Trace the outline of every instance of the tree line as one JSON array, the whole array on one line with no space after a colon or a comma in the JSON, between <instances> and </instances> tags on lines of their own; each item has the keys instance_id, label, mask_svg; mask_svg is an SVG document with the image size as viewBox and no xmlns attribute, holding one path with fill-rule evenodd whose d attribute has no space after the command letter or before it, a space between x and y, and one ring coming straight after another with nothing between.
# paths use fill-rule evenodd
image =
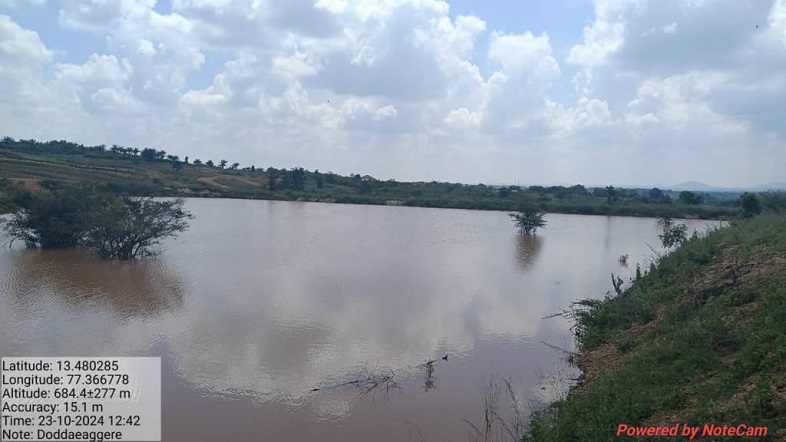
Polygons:
<instances>
[{"instance_id":1,"label":"tree line","mask_svg":"<svg viewBox=\"0 0 786 442\"><path fill-rule=\"evenodd\" d=\"M154 179L152 185L148 182L135 184L118 182L110 183L121 192L126 191L150 195L173 195L173 183L179 188L187 187L193 193L208 191L213 195L231 197L292 200L300 198L362 204L395 204L415 206L444 207L490 210L514 210L521 195L526 195L542 210L550 212L608 215L670 217L695 216L708 218L731 217L741 210L740 194L722 194L685 191L677 192L655 187L648 189L628 189L611 186L589 188L579 184L571 186L534 186L467 184L434 181L402 182L391 180L363 179L360 174L339 175L332 172L309 171L301 167L282 169L251 166L243 167L237 162L230 163L226 158L217 161L178 156L162 150L146 147L141 149L115 145L86 146L61 140L57 141L15 140L6 136L0 143L0 148L26 153L60 155L74 155L131 161L137 164L171 164L171 175ZM230 185L219 188L194 179L200 168L212 168L224 174L246 176L259 183L256 188L242 188ZM777 205L777 199L769 194L757 194L762 205ZM184 170L192 173L183 175Z\"/></svg>"}]
</instances>

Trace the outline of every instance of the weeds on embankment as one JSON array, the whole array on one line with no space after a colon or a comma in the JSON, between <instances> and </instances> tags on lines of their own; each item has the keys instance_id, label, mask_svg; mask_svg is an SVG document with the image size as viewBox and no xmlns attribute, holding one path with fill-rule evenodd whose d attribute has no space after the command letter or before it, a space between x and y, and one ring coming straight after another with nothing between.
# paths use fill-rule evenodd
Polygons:
<instances>
[{"instance_id":1,"label":"weeds on embankment","mask_svg":"<svg viewBox=\"0 0 786 442\"><path fill-rule=\"evenodd\" d=\"M582 354L578 362L585 375L566 399L541 409L533 414L525 441L607 441L615 438L618 425L743 424L768 427L767 440L786 440L786 216L769 214L742 221L733 221L729 227L710 232L704 237L694 236L670 254L662 258L620 295L597 301L578 302L569 312L575 320L575 331Z\"/></svg>"}]
</instances>

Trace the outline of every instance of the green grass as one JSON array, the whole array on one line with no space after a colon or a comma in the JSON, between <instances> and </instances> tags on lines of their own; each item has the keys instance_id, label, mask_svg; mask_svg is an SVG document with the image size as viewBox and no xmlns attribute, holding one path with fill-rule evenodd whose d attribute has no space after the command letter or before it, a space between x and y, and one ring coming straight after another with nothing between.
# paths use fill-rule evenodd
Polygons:
<instances>
[{"instance_id":1,"label":"green grass","mask_svg":"<svg viewBox=\"0 0 786 442\"><path fill-rule=\"evenodd\" d=\"M579 348L586 354L612 351L619 363L606 367L601 366L564 400L535 412L529 430L527 441L606 441L614 439L617 424L635 425L729 423L768 426L771 436L786 426L786 215L763 215L746 221L735 221L727 228L717 230L702 238L694 238L663 259L621 296L587 304L576 316ZM735 284L724 270L729 265L738 266L744 275Z\"/></svg>"}]
</instances>

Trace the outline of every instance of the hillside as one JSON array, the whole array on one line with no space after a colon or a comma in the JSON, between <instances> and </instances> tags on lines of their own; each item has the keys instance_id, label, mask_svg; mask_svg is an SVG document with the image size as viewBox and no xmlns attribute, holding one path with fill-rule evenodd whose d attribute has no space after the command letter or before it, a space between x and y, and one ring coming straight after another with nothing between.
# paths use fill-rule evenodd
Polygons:
<instances>
[{"instance_id":1,"label":"hillside","mask_svg":"<svg viewBox=\"0 0 786 442\"><path fill-rule=\"evenodd\" d=\"M701 196L701 202L684 203L659 190L656 197L642 190L614 188L588 189L581 185L565 186L496 187L482 184L469 185L456 183L383 181L358 174L343 176L329 172L309 171L299 168L286 169L243 167L235 163L183 158L150 148L140 149L117 146L86 146L65 141L43 142L5 138L0 143L0 211L8 212L13 209L10 195L18 188L35 190L67 182L95 183L108 192L140 196L217 197L312 201L492 210L513 210L518 193L529 193L545 211L559 213L657 217L727 219L739 212L734 198L708 194Z\"/></svg>"},{"instance_id":2,"label":"hillside","mask_svg":"<svg viewBox=\"0 0 786 442\"><path fill-rule=\"evenodd\" d=\"M746 191L753 192L763 192L771 189L782 190L786 190L786 183L778 182L768 183L744 189L740 188L718 187L709 185L695 181L689 181L667 187L666 189L674 191L687 191L702 192L725 193L741 193Z\"/></svg>"},{"instance_id":3,"label":"hillside","mask_svg":"<svg viewBox=\"0 0 786 442\"><path fill-rule=\"evenodd\" d=\"M578 364L584 373L577 387L563 400L534 414L527 441L606 441L614 439L621 423L630 426L671 426L685 423L703 428L704 424L763 426L768 428L767 438L699 437L703 440L761 440L786 441L786 215L766 214L749 220L732 222L730 227L714 231L703 238L694 238L661 260L621 295L598 301L583 301L567 314L575 319L579 347Z\"/></svg>"}]
</instances>

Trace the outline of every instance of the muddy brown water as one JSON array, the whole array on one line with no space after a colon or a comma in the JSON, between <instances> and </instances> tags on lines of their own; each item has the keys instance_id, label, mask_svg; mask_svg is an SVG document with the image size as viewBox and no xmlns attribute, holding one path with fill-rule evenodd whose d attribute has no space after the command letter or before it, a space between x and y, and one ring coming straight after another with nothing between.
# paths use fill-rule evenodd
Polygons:
<instances>
[{"instance_id":1,"label":"muddy brown water","mask_svg":"<svg viewBox=\"0 0 786 442\"><path fill-rule=\"evenodd\" d=\"M101 261L82 251L39 251L4 247L0 252L0 356L161 356L163 441L468 441L472 427L461 419L482 423L483 389L493 377L510 379L526 414L529 404L551 400L576 373L551 346L573 348L568 322L561 319L542 319L582 297L600 297L611 289L610 272L631 278L637 262L646 263L660 229L654 219L561 215L547 215L548 226L535 237L518 236L506 213L473 211L288 202L191 199L187 207L196 215L188 232L165 242L158 257L134 262ZM689 220L689 227L700 231L718 223ZM628 268L618 262L620 254L629 254ZM511 412L506 401L500 401L501 414Z\"/></svg>"}]
</instances>

